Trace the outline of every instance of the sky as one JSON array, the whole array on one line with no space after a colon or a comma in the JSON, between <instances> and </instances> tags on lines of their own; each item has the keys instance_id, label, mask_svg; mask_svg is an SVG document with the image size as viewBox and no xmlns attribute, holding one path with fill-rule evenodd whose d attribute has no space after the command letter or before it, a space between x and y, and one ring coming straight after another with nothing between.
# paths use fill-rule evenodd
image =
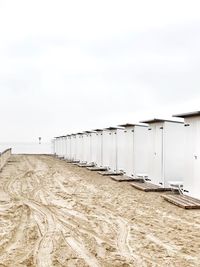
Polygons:
<instances>
[{"instance_id":1,"label":"sky","mask_svg":"<svg viewBox=\"0 0 200 267\"><path fill-rule=\"evenodd\" d=\"M39 136L47 142L55 136L63 135L88 130L107 127L129 122L131 123L153 118L168 118L173 114L200 110L200 2L195 0L150 0L83 0L5 0L0 0L0 121L1 125L0 142L15 141L23 142L38 141Z\"/></svg>"}]
</instances>

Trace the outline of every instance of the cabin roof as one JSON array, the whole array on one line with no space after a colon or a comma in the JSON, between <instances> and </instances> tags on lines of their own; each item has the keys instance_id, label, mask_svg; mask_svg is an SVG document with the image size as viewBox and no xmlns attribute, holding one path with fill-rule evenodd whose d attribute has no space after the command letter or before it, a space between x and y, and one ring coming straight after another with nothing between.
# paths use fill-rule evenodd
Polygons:
<instances>
[{"instance_id":1,"label":"cabin roof","mask_svg":"<svg viewBox=\"0 0 200 267\"><path fill-rule=\"evenodd\" d=\"M92 131L97 132L102 132L104 130L102 129L95 129Z\"/></svg>"},{"instance_id":2,"label":"cabin roof","mask_svg":"<svg viewBox=\"0 0 200 267\"><path fill-rule=\"evenodd\" d=\"M111 127L113 126L105 128L103 129L106 130L111 130L124 129L121 127Z\"/></svg>"},{"instance_id":3,"label":"cabin roof","mask_svg":"<svg viewBox=\"0 0 200 267\"><path fill-rule=\"evenodd\" d=\"M57 138L55 139L62 138L68 136L66 135L62 136L58 136L53 138Z\"/></svg>"},{"instance_id":4,"label":"cabin roof","mask_svg":"<svg viewBox=\"0 0 200 267\"><path fill-rule=\"evenodd\" d=\"M132 127L137 126L148 127L148 126L143 124L137 123L124 123L126 124L121 124L118 126L123 127L125 128L126 127Z\"/></svg>"},{"instance_id":5,"label":"cabin roof","mask_svg":"<svg viewBox=\"0 0 200 267\"><path fill-rule=\"evenodd\" d=\"M89 130L91 131L84 131L83 134L95 133L94 132L96 131L92 130Z\"/></svg>"},{"instance_id":6,"label":"cabin roof","mask_svg":"<svg viewBox=\"0 0 200 267\"><path fill-rule=\"evenodd\" d=\"M173 115L173 117L185 118L192 117L200 116L200 111L195 111L193 112L183 113L181 114Z\"/></svg>"},{"instance_id":7,"label":"cabin roof","mask_svg":"<svg viewBox=\"0 0 200 267\"><path fill-rule=\"evenodd\" d=\"M153 123L166 122L179 123L183 123L183 122L175 120L161 119L154 118L154 119L147 120L143 121L139 121L142 123L152 124Z\"/></svg>"}]
</instances>

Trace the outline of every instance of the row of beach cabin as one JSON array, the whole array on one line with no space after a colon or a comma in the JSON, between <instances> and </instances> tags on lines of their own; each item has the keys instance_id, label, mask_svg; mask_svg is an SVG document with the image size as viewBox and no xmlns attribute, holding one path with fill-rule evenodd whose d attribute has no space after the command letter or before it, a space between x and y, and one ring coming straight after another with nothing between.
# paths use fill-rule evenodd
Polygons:
<instances>
[{"instance_id":1,"label":"row of beach cabin","mask_svg":"<svg viewBox=\"0 0 200 267\"><path fill-rule=\"evenodd\" d=\"M111 127L103 129L97 129L89 131L57 137L53 139L54 154L70 162L77 162L84 165L94 167L99 170L105 170L109 171L111 175L124 175L128 177L141 178L150 183L163 188L178 187L178 190L185 195L200 199L200 111L176 115L173 117L184 118L184 123L177 120L171 120L155 119L143 121L137 124L124 124L117 127Z\"/></svg>"}]
</instances>

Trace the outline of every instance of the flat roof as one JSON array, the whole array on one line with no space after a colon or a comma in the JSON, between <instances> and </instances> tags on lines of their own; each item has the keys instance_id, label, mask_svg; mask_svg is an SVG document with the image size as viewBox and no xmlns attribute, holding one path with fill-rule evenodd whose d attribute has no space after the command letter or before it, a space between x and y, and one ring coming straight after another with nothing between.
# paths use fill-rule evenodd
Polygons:
<instances>
[{"instance_id":1,"label":"flat roof","mask_svg":"<svg viewBox=\"0 0 200 267\"><path fill-rule=\"evenodd\" d=\"M139 122L144 123L148 123L146 124L156 123L159 122L157 123L162 122L167 122L178 123L182 123L184 122L173 120L163 119L159 119L155 118L153 119L142 121Z\"/></svg>"},{"instance_id":2,"label":"flat roof","mask_svg":"<svg viewBox=\"0 0 200 267\"><path fill-rule=\"evenodd\" d=\"M148 127L148 126L143 124L137 123L124 123L126 124L121 124L118 126L123 127L125 128L126 127L132 127L137 126Z\"/></svg>"},{"instance_id":3,"label":"flat roof","mask_svg":"<svg viewBox=\"0 0 200 267\"><path fill-rule=\"evenodd\" d=\"M62 138L67 136L66 134L65 136L61 136L53 137L57 139L58 138Z\"/></svg>"},{"instance_id":4,"label":"flat roof","mask_svg":"<svg viewBox=\"0 0 200 267\"><path fill-rule=\"evenodd\" d=\"M97 132L102 132L104 130L102 129L95 129L92 131Z\"/></svg>"},{"instance_id":5,"label":"flat roof","mask_svg":"<svg viewBox=\"0 0 200 267\"><path fill-rule=\"evenodd\" d=\"M106 128L102 129L104 130L111 130L124 129L121 127L108 127Z\"/></svg>"},{"instance_id":6,"label":"flat roof","mask_svg":"<svg viewBox=\"0 0 200 267\"><path fill-rule=\"evenodd\" d=\"M183 113L181 114L173 115L173 117L185 118L190 117L200 116L200 111L195 111L193 112Z\"/></svg>"},{"instance_id":7,"label":"flat roof","mask_svg":"<svg viewBox=\"0 0 200 267\"><path fill-rule=\"evenodd\" d=\"M96 132L93 130L89 130L91 131L84 131L83 134L92 133Z\"/></svg>"}]
</instances>

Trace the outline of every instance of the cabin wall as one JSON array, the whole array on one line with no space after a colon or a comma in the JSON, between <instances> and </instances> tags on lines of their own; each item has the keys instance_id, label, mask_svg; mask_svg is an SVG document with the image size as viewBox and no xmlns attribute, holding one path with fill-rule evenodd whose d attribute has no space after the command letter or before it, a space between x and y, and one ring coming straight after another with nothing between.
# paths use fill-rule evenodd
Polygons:
<instances>
[{"instance_id":1,"label":"cabin wall","mask_svg":"<svg viewBox=\"0 0 200 267\"><path fill-rule=\"evenodd\" d=\"M128 177L129 176L133 176L133 153L134 147L133 149L134 143L134 128L136 127L127 127L127 128L123 130L123 140L124 142L120 156L120 159L122 163L122 169Z\"/></svg>"},{"instance_id":2,"label":"cabin wall","mask_svg":"<svg viewBox=\"0 0 200 267\"><path fill-rule=\"evenodd\" d=\"M164 186L168 187L170 181L183 181L184 171L184 124L180 123L177 123L165 122L164 127L164 143L163 147L164 151Z\"/></svg>"},{"instance_id":3,"label":"cabin wall","mask_svg":"<svg viewBox=\"0 0 200 267\"><path fill-rule=\"evenodd\" d=\"M67 137L65 137L64 140L64 159L67 159Z\"/></svg>"},{"instance_id":4,"label":"cabin wall","mask_svg":"<svg viewBox=\"0 0 200 267\"><path fill-rule=\"evenodd\" d=\"M98 140L96 132L95 133L91 133L91 155L90 162L92 163L96 163L97 153L97 144Z\"/></svg>"},{"instance_id":5,"label":"cabin wall","mask_svg":"<svg viewBox=\"0 0 200 267\"><path fill-rule=\"evenodd\" d=\"M117 129L116 134L116 139L115 144L117 151L115 151L115 171L124 171L124 160L127 159L126 151L124 149L125 140L124 142L125 136L124 129Z\"/></svg>"},{"instance_id":6,"label":"cabin wall","mask_svg":"<svg viewBox=\"0 0 200 267\"><path fill-rule=\"evenodd\" d=\"M88 135L84 134L82 136L83 141L82 139L83 143L83 148L82 153L83 151L82 158L82 162L87 162L88 152L88 141L87 136Z\"/></svg>"},{"instance_id":7,"label":"cabin wall","mask_svg":"<svg viewBox=\"0 0 200 267\"><path fill-rule=\"evenodd\" d=\"M103 165L103 133L101 132L97 132L96 135L96 157L94 161L98 167L102 167Z\"/></svg>"},{"instance_id":8,"label":"cabin wall","mask_svg":"<svg viewBox=\"0 0 200 267\"><path fill-rule=\"evenodd\" d=\"M186 118L185 121L185 125L189 124L190 125L185 127L185 147L184 156L185 154L184 163L184 184L183 182L184 188L184 193L187 195L200 199L200 118L198 117L192 117L190 118Z\"/></svg>"},{"instance_id":9,"label":"cabin wall","mask_svg":"<svg viewBox=\"0 0 200 267\"><path fill-rule=\"evenodd\" d=\"M132 158L133 164L132 170L133 176L137 176L137 174L142 173L148 174L148 150L147 152L148 144L148 127L136 126L134 127L133 140L131 144L133 146L132 151L133 149L133 154Z\"/></svg>"},{"instance_id":10,"label":"cabin wall","mask_svg":"<svg viewBox=\"0 0 200 267\"><path fill-rule=\"evenodd\" d=\"M163 144L162 145L163 133L163 129L164 123L162 122L160 123L156 123L150 124L148 128L147 127L148 135L148 148L147 146L148 154L148 177L152 183L160 186L163 182L163 177L162 173L163 163L162 165L163 159L163 152L162 148Z\"/></svg>"},{"instance_id":11,"label":"cabin wall","mask_svg":"<svg viewBox=\"0 0 200 267\"><path fill-rule=\"evenodd\" d=\"M66 155L68 161L69 160L71 159L71 138L69 135L67 138L67 155L66 153L67 157Z\"/></svg>"},{"instance_id":12,"label":"cabin wall","mask_svg":"<svg viewBox=\"0 0 200 267\"><path fill-rule=\"evenodd\" d=\"M80 161L81 163L82 159L82 136L81 135L77 135L76 137L77 141L77 154L76 159Z\"/></svg>"},{"instance_id":13,"label":"cabin wall","mask_svg":"<svg viewBox=\"0 0 200 267\"><path fill-rule=\"evenodd\" d=\"M102 135L103 139L102 138L103 143L102 147L103 149L102 154L103 152L102 163L103 167L109 167L110 162L110 158L111 144L111 134L110 136L109 132L110 131L104 130Z\"/></svg>"}]
</instances>

